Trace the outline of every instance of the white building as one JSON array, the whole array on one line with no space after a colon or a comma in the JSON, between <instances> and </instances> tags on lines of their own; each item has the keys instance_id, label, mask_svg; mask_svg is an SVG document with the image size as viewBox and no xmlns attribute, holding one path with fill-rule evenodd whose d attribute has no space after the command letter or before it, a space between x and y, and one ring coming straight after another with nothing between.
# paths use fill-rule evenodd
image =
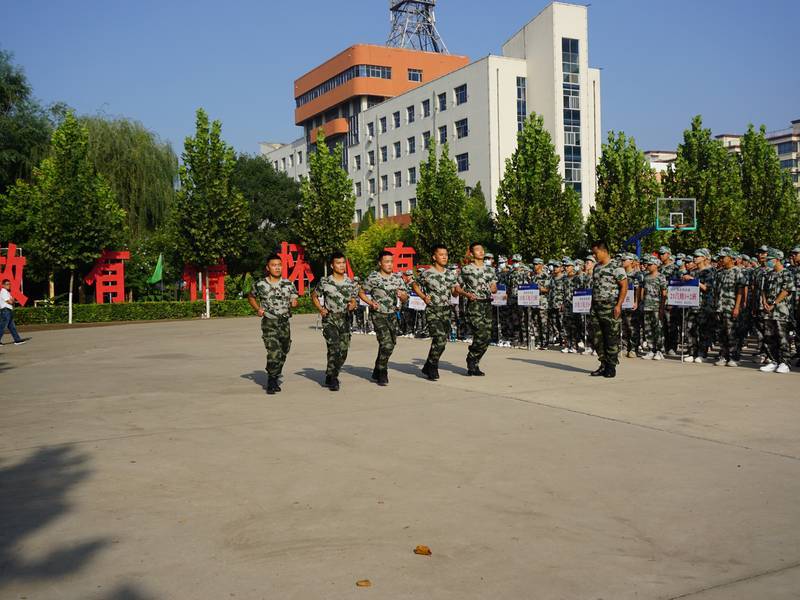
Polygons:
<instances>
[{"instance_id":1,"label":"white building","mask_svg":"<svg viewBox=\"0 0 800 600\"><path fill-rule=\"evenodd\" d=\"M447 142L467 187L481 183L490 211L497 212L496 198L506 161L516 148L516 135L525 118L534 112L542 116L559 155L562 177L580 193L585 214L594 203L597 164L601 147L600 72L589 67L587 6L553 2L502 46L502 56L491 55L468 64L464 57L448 57L447 65L438 64L437 76L426 82L424 69L408 69L409 84L405 80L405 67L416 59L421 64L432 64L431 53L366 46L354 46L296 81L297 123L305 127L306 136L288 145L261 144L262 153L278 169L297 179L307 174L307 156L319 127L325 131L328 141L344 143L347 168L354 183L356 198L356 222L373 209L377 218L396 218L403 223L416 202L416 186L429 138ZM402 78L405 90L393 95L390 80ZM356 84L384 85L380 93L356 88ZM367 60L378 61L382 56L387 65L360 65Z\"/></svg>"}]
</instances>

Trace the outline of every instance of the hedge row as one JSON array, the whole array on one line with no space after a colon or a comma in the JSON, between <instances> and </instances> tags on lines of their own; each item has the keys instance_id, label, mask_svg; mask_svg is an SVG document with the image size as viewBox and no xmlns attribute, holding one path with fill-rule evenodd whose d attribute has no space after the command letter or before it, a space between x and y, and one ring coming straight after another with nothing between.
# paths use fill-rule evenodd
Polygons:
<instances>
[{"instance_id":1,"label":"hedge row","mask_svg":"<svg viewBox=\"0 0 800 600\"><path fill-rule=\"evenodd\" d=\"M73 321L78 323L199 318L205 311L205 305L203 301L191 302L141 302L110 304L73 304ZM15 321L18 325L64 323L68 321L68 307L59 305L51 307L23 307L14 309ZM249 316L255 314L246 299L211 301L211 317ZM314 312L309 297L304 297L299 299L299 306L293 310L294 315Z\"/></svg>"}]
</instances>

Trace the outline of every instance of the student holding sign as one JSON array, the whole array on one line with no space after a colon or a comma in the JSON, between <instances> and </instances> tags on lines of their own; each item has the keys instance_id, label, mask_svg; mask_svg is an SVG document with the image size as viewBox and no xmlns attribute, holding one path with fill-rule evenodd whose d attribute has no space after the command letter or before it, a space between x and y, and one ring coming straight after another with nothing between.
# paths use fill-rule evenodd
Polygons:
<instances>
[{"instance_id":1,"label":"student holding sign","mask_svg":"<svg viewBox=\"0 0 800 600\"><path fill-rule=\"evenodd\" d=\"M455 294L458 281L455 271L448 268L448 251L445 246L438 244L432 247L432 266L419 272L418 276L412 284L413 291L422 299L426 306L425 310L428 328L431 338L431 344L427 360L421 370L430 380L439 380L438 364L440 357L444 351L451 328L451 298Z\"/></svg>"},{"instance_id":2,"label":"student holding sign","mask_svg":"<svg viewBox=\"0 0 800 600\"><path fill-rule=\"evenodd\" d=\"M590 375L611 378L616 377L616 366L619 360L620 320L623 302L627 294L628 282L624 269L612 261L606 242L597 241L592 244L591 250L597 262L592 273L592 301L590 319L593 325L593 344L601 365Z\"/></svg>"}]
</instances>

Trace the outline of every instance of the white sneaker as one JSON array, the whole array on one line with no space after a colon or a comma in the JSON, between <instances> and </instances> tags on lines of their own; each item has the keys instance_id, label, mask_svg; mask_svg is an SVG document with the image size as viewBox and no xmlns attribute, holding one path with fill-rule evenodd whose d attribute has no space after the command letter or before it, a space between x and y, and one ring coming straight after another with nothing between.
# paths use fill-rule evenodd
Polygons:
<instances>
[{"instance_id":1,"label":"white sneaker","mask_svg":"<svg viewBox=\"0 0 800 600\"><path fill-rule=\"evenodd\" d=\"M569 351L569 353L578 353L578 350L574 348L570 348Z\"/></svg>"},{"instance_id":2,"label":"white sneaker","mask_svg":"<svg viewBox=\"0 0 800 600\"><path fill-rule=\"evenodd\" d=\"M677 353L673 350L669 350L666 355L672 357L677 356Z\"/></svg>"},{"instance_id":3,"label":"white sneaker","mask_svg":"<svg viewBox=\"0 0 800 600\"><path fill-rule=\"evenodd\" d=\"M653 360L664 360L664 355L659 351L654 355Z\"/></svg>"},{"instance_id":4,"label":"white sneaker","mask_svg":"<svg viewBox=\"0 0 800 600\"><path fill-rule=\"evenodd\" d=\"M561 352L564 353L569 353L569 348L565 347L561 349Z\"/></svg>"},{"instance_id":5,"label":"white sneaker","mask_svg":"<svg viewBox=\"0 0 800 600\"><path fill-rule=\"evenodd\" d=\"M729 367L738 367L738 365L737 361L733 360L729 360L726 366Z\"/></svg>"},{"instance_id":6,"label":"white sneaker","mask_svg":"<svg viewBox=\"0 0 800 600\"><path fill-rule=\"evenodd\" d=\"M699 356L694 359L694 362L700 364L705 362L705 358Z\"/></svg>"},{"instance_id":7,"label":"white sneaker","mask_svg":"<svg viewBox=\"0 0 800 600\"><path fill-rule=\"evenodd\" d=\"M769 363L763 366L758 369L762 372L769 373L775 372L778 368L777 364L773 362L769 362Z\"/></svg>"},{"instance_id":8,"label":"white sneaker","mask_svg":"<svg viewBox=\"0 0 800 600\"><path fill-rule=\"evenodd\" d=\"M685 358L684 356L683 362L690 363L691 363L695 362L695 358L691 356L686 356Z\"/></svg>"},{"instance_id":9,"label":"white sneaker","mask_svg":"<svg viewBox=\"0 0 800 600\"><path fill-rule=\"evenodd\" d=\"M788 365L786 363L782 363L777 367L775 372L778 373L783 374L790 373L790 369Z\"/></svg>"},{"instance_id":10,"label":"white sneaker","mask_svg":"<svg viewBox=\"0 0 800 600\"><path fill-rule=\"evenodd\" d=\"M584 342L579 342L578 344L578 348L581 350L583 350L585 349L585 345Z\"/></svg>"},{"instance_id":11,"label":"white sneaker","mask_svg":"<svg viewBox=\"0 0 800 600\"><path fill-rule=\"evenodd\" d=\"M716 362L715 365L718 366L725 366L727 362L725 359L720 357Z\"/></svg>"},{"instance_id":12,"label":"white sneaker","mask_svg":"<svg viewBox=\"0 0 800 600\"><path fill-rule=\"evenodd\" d=\"M653 352L648 352L648 353L642 356L641 358L645 360L653 360L655 356Z\"/></svg>"}]
</instances>

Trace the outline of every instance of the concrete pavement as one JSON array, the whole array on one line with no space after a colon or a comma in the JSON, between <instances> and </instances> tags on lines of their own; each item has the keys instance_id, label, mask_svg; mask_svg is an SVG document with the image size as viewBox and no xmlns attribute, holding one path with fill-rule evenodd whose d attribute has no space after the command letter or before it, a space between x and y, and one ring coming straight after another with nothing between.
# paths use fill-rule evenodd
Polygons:
<instances>
[{"instance_id":1,"label":"concrete pavement","mask_svg":"<svg viewBox=\"0 0 800 600\"><path fill-rule=\"evenodd\" d=\"M594 358L559 353L491 348L482 364L487 378L463 377L464 343L447 346L439 383L419 377L428 342L401 338L390 365L390 387L379 388L369 381L376 348L375 337L355 335L339 394L324 389L324 341L308 315L293 321L294 340L281 395L266 397L263 348L257 318L156 323L38 332L29 344L0 350L0 598L52 599L350 599L650 599L735 600L800 598L800 374L768 375L752 370L624 359L617 380L588 378ZM432 547L430 558L412 554L418 543ZM370 579L372 588L355 588L360 579Z\"/></svg>"}]
</instances>

